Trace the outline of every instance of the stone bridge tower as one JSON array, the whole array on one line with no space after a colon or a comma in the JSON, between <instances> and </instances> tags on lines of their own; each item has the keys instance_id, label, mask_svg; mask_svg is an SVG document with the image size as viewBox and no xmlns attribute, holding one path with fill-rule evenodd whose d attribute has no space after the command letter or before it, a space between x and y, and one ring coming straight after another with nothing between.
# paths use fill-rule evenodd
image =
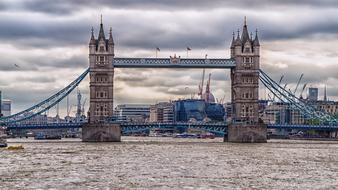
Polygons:
<instances>
[{"instance_id":1,"label":"stone bridge tower","mask_svg":"<svg viewBox=\"0 0 338 190\"><path fill-rule=\"evenodd\" d=\"M106 39L103 26L102 17L98 37L96 40L93 28L92 31L89 46L90 91L90 104L88 116L88 124L83 127L83 141L120 141L120 128L118 124L114 124L110 121L113 117L113 111L114 109L113 104L114 68L113 64L114 52L114 43L112 35L112 30L110 28L109 39Z\"/></svg>"},{"instance_id":2,"label":"stone bridge tower","mask_svg":"<svg viewBox=\"0 0 338 190\"><path fill-rule=\"evenodd\" d=\"M231 58L236 61L236 67L231 70L231 96L233 107L233 122L228 128L228 136L226 140L233 142L266 142L266 126L259 122L258 106L259 94L259 79L260 57L260 45L256 29L255 39L249 34L246 21L245 19L241 36L238 29L237 38L234 33L231 45Z\"/></svg>"}]
</instances>

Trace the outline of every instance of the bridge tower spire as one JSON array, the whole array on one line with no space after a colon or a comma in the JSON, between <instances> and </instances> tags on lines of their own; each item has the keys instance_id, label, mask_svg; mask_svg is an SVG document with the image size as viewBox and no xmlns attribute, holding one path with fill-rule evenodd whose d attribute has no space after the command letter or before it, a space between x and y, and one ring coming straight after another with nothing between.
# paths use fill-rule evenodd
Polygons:
<instances>
[{"instance_id":1,"label":"bridge tower spire","mask_svg":"<svg viewBox=\"0 0 338 190\"><path fill-rule=\"evenodd\" d=\"M102 14L98 37L96 40L92 29L91 39L89 45L89 61L90 83L90 97L88 117L88 124L84 126L82 131L83 141L120 141L120 128L118 124L112 124L110 121L112 120L114 107L113 103L114 71L113 58L114 60L114 43L112 35L112 30L110 30L109 39L105 39L104 29L102 21Z\"/></svg>"},{"instance_id":2,"label":"bridge tower spire","mask_svg":"<svg viewBox=\"0 0 338 190\"><path fill-rule=\"evenodd\" d=\"M258 109L259 91L259 76L260 60L258 35L256 31L256 39L251 39L249 35L246 18L245 18L241 37L238 35L232 48L234 48L234 53L231 53L231 58L235 60L236 64L236 67L231 69L231 98L233 106L232 123L228 128L228 136L224 139L233 142L266 142L266 126L263 126L259 121Z\"/></svg>"}]
</instances>

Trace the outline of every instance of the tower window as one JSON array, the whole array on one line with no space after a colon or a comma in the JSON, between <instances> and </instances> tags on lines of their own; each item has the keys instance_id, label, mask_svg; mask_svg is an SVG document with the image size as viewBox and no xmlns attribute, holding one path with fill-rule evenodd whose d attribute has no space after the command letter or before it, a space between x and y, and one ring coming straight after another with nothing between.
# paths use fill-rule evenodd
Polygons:
<instances>
[{"instance_id":1,"label":"tower window","mask_svg":"<svg viewBox=\"0 0 338 190\"><path fill-rule=\"evenodd\" d=\"M245 63L250 63L250 57L245 57Z\"/></svg>"},{"instance_id":2,"label":"tower window","mask_svg":"<svg viewBox=\"0 0 338 190\"><path fill-rule=\"evenodd\" d=\"M104 51L104 46L100 46L99 51L102 52Z\"/></svg>"}]
</instances>

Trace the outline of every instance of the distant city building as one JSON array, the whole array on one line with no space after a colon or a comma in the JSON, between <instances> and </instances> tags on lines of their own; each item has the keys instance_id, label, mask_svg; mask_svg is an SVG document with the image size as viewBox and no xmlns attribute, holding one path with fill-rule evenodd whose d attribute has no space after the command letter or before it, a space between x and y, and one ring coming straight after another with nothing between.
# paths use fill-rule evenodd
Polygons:
<instances>
[{"instance_id":1,"label":"distant city building","mask_svg":"<svg viewBox=\"0 0 338 190\"><path fill-rule=\"evenodd\" d=\"M57 115L53 117L49 116L47 118L47 122L50 123L59 123L68 122L66 119L68 118L63 119L59 117L61 116Z\"/></svg>"},{"instance_id":2,"label":"distant city building","mask_svg":"<svg viewBox=\"0 0 338 190\"><path fill-rule=\"evenodd\" d=\"M3 115L4 116L10 116L11 114L11 102L12 104L11 100L3 99L2 102L1 108L1 112Z\"/></svg>"},{"instance_id":3,"label":"distant city building","mask_svg":"<svg viewBox=\"0 0 338 190\"><path fill-rule=\"evenodd\" d=\"M224 121L225 111L225 110L222 104L211 103L207 103L205 100L197 99L187 99L185 100L179 100L174 102L174 117L176 122L184 122L205 121Z\"/></svg>"},{"instance_id":4,"label":"distant city building","mask_svg":"<svg viewBox=\"0 0 338 190\"><path fill-rule=\"evenodd\" d=\"M338 115L338 102L332 101L317 101L316 103L316 107L320 110L321 110L332 115Z\"/></svg>"},{"instance_id":5,"label":"distant city building","mask_svg":"<svg viewBox=\"0 0 338 190\"><path fill-rule=\"evenodd\" d=\"M153 105L150 106L150 115L149 122L173 122L174 120L174 107L173 103L169 102L160 102L160 103Z\"/></svg>"},{"instance_id":6,"label":"distant city building","mask_svg":"<svg viewBox=\"0 0 338 190\"><path fill-rule=\"evenodd\" d=\"M150 105L146 104L120 104L122 105L117 105L117 107L115 109L115 114L118 121L127 122L145 122L149 120L150 112Z\"/></svg>"},{"instance_id":7,"label":"distant city building","mask_svg":"<svg viewBox=\"0 0 338 190\"><path fill-rule=\"evenodd\" d=\"M37 115L31 118L25 120L20 123L24 124L46 124L48 122L48 118L46 114L41 114ZM29 113L30 116L33 113Z\"/></svg>"},{"instance_id":8,"label":"distant city building","mask_svg":"<svg viewBox=\"0 0 338 190\"><path fill-rule=\"evenodd\" d=\"M205 102L204 100L197 99L189 99L185 100L179 100L174 102L175 108L174 107L175 113L175 121L178 122L198 121L203 121L204 118L206 118L206 114L205 111L206 107Z\"/></svg>"},{"instance_id":9,"label":"distant city building","mask_svg":"<svg viewBox=\"0 0 338 190\"><path fill-rule=\"evenodd\" d=\"M308 91L308 100L311 101L318 101L318 88L309 88Z\"/></svg>"},{"instance_id":10,"label":"distant city building","mask_svg":"<svg viewBox=\"0 0 338 190\"><path fill-rule=\"evenodd\" d=\"M294 108L294 107L287 103L275 102L268 104L262 112L260 112L260 117L266 125L267 124L304 124L305 120L304 117L299 110Z\"/></svg>"},{"instance_id":11,"label":"distant city building","mask_svg":"<svg viewBox=\"0 0 338 190\"><path fill-rule=\"evenodd\" d=\"M225 109L223 105L222 104L214 103L206 103L206 112L207 118L211 120L212 121L224 121L225 111Z\"/></svg>"},{"instance_id":12,"label":"distant city building","mask_svg":"<svg viewBox=\"0 0 338 190\"><path fill-rule=\"evenodd\" d=\"M163 122L166 123L174 122L174 106L171 102L171 104L164 107L163 110Z\"/></svg>"}]
</instances>

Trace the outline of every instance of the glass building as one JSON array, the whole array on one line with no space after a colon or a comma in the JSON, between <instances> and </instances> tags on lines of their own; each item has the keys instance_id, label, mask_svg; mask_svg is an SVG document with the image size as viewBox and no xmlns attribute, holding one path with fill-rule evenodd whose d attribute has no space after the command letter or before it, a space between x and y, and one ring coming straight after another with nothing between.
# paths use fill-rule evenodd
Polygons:
<instances>
[{"instance_id":1,"label":"glass building","mask_svg":"<svg viewBox=\"0 0 338 190\"><path fill-rule=\"evenodd\" d=\"M210 121L224 121L225 111L223 105L215 103L206 103L205 100L195 99L187 99L185 100L179 100L174 102L174 114L175 122L188 122L201 121L205 121L206 119Z\"/></svg>"}]
</instances>

